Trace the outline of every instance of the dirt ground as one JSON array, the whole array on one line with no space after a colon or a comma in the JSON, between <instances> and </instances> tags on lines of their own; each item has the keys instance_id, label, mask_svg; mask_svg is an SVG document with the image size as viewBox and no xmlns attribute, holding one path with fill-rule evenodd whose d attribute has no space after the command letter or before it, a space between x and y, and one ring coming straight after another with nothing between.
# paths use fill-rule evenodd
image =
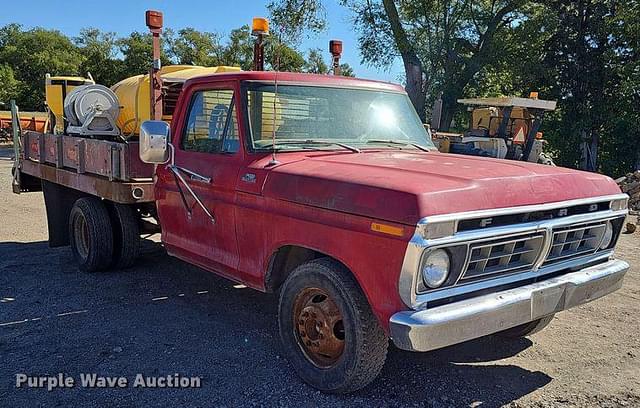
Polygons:
<instances>
[{"instance_id":1,"label":"dirt ground","mask_svg":"<svg viewBox=\"0 0 640 408\"><path fill-rule=\"evenodd\" d=\"M509 342L491 336L426 354L404 352L392 347L380 377L367 388L349 396L325 395L301 383L280 353L276 321L277 297L254 292L168 256L157 242L147 240L138 266L128 270L94 274L81 273L74 267L69 249L48 249L44 204L41 193L11 195L9 150L0 151L0 406L265 406L377 406L495 407L640 406L640 233L622 236L617 254L632 265L621 290L603 299L557 315L548 328L530 338ZM51 375L60 372L76 377L82 372L133 378L138 372L148 376L177 374L202 377L201 389L94 389L80 388L47 390L15 388L16 374Z\"/></svg>"}]
</instances>

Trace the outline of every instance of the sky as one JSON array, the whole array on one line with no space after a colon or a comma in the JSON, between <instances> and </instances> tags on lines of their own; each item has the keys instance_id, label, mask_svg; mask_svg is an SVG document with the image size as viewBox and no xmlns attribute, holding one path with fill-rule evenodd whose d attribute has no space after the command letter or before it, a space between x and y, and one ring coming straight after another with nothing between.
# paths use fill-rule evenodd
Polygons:
<instances>
[{"instance_id":1,"label":"sky","mask_svg":"<svg viewBox=\"0 0 640 408\"><path fill-rule=\"evenodd\" d=\"M192 27L198 30L216 32L224 36L233 28L237 28L244 24L250 24L253 17L268 17L267 5L268 0L241 1L189 0L175 1L125 0L81 1L77 0L57 1L45 0L16 0L4 2L0 16L0 27L10 23L20 23L26 28L41 27L59 30L69 36L76 36L81 28L92 27L125 36L134 31L147 31L144 21L144 10L151 9L162 11L164 15L164 25L175 30L187 27ZM341 61L350 64L358 77L395 82L400 82L402 71L402 63L398 59L390 69L386 70L365 66L360 63L361 58L357 46L357 36L351 24L349 11L339 5L337 0L325 0L328 24L326 31L310 38L305 38L299 46L300 50L305 51L310 48L321 48L324 52L329 63L328 42L331 38L343 40L343 55Z\"/></svg>"}]
</instances>

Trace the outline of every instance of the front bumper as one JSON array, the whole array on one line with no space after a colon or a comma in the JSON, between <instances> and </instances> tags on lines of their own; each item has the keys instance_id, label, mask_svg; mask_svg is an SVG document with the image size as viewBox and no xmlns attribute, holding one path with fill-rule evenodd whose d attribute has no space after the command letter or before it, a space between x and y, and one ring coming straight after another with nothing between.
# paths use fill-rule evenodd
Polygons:
<instances>
[{"instance_id":1,"label":"front bumper","mask_svg":"<svg viewBox=\"0 0 640 408\"><path fill-rule=\"evenodd\" d=\"M390 320L391 336L396 346L402 349L413 351L430 351L487 335L520 325L569 308L592 301L615 291L621 287L623 278L629 267L629 263L619 260L610 261L575 272L516 288L464 300L424 310L399 312L393 315Z\"/></svg>"}]
</instances>

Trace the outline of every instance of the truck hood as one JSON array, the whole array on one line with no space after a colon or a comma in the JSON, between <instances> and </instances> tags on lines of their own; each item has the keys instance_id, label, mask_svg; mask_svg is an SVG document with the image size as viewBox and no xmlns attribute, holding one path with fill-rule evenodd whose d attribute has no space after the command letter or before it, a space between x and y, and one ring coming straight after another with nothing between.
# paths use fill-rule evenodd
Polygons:
<instances>
[{"instance_id":1,"label":"truck hood","mask_svg":"<svg viewBox=\"0 0 640 408\"><path fill-rule=\"evenodd\" d=\"M426 216L475 210L512 207L616 194L621 192L613 180L606 176L563 168L521 162L430 152L410 152L394 150L310 155L288 161L272 169L265 180L263 191L265 196L331 210L413 225Z\"/></svg>"}]
</instances>

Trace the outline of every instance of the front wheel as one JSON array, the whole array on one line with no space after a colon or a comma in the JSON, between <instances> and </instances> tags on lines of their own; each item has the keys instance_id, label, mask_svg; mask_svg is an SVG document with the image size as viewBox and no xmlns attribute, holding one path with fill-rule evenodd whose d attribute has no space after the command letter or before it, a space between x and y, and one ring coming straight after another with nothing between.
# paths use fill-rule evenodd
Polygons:
<instances>
[{"instance_id":1,"label":"front wheel","mask_svg":"<svg viewBox=\"0 0 640 408\"><path fill-rule=\"evenodd\" d=\"M281 288L278 314L280 335L284 353L299 376L310 385L322 391L337 393L347 393L363 388L376 378L384 364L387 351L388 339L372 312L364 295L351 274L340 264L328 258L321 258L306 263L296 268L287 279Z\"/></svg>"}]
</instances>

